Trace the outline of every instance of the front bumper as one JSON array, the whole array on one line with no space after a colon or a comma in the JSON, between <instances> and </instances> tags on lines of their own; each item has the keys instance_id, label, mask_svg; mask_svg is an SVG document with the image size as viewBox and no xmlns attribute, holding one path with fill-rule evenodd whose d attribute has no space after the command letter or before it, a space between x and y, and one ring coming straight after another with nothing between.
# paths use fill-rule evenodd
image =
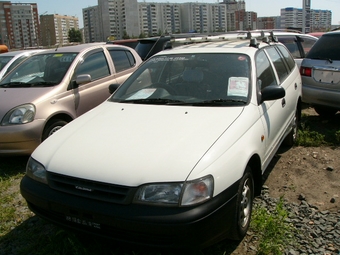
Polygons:
<instances>
[{"instance_id":1,"label":"front bumper","mask_svg":"<svg viewBox=\"0 0 340 255\"><path fill-rule=\"evenodd\" d=\"M41 120L36 120L27 124L4 126L0 126L0 155L27 155L31 154L34 150L41 142L42 133L45 121Z\"/></svg>"},{"instance_id":2,"label":"front bumper","mask_svg":"<svg viewBox=\"0 0 340 255\"><path fill-rule=\"evenodd\" d=\"M26 176L22 180L20 185L21 193L26 200L30 209L39 216L45 219L63 227L92 234L125 243L166 248L202 248L229 237L230 228L235 221L234 215L235 209L235 205L238 183L236 183L222 193L205 203L192 207L176 207L154 206L135 204L124 205L94 200L69 194L51 189L48 185L37 182Z\"/></svg>"}]
</instances>

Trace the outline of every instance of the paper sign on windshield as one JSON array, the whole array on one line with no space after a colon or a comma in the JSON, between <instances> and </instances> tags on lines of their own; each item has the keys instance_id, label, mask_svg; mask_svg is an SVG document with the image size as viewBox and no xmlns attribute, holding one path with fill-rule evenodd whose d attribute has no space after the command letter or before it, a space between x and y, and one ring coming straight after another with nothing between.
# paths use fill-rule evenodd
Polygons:
<instances>
[{"instance_id":1,"label":"paper sign on windshield","mask_svg":"<svg viewBox=\"0 0 340 255\"><path fill-rule=\"evenodd\" d=\"M143 99L147 98L153 94L156 90L156 88L147 88L149 89L144 89L140 90L136 93L128 98L127 98L128 100Z\"/></svg>"},{"instance_id":2,"label":"paper sign on windshield","mask_svg":"<svg viewBox=\"0 0 340 255\"><path fill-rule=\"evenodd\" d=\"M249 79L246 77L230 77L228 83L228 93L227 91L228 96L235 96L248 97L249 85Z\"/></svg>"}]
</instances>

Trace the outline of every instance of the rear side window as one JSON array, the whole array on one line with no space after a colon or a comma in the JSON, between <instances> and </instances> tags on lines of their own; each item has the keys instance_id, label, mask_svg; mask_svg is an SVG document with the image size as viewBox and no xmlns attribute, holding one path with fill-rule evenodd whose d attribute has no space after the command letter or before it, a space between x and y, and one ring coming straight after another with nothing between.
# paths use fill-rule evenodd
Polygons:
<instances>
[{"instance_id":1,"label":"rear side window","mask_svg":"<svg viewBox=\"0 0 340 255\"><path fill-rule=\"evenodd\" d=\"M128 69L134 66L135 64L135 60L131 52L127 51L117 50L110 50L109 52L114 64L116 72L120 72Z\"/></svg>"},{"instance_id":2,"label":"rear side window","mask_svg":"<svg viewBox=\"0 0 340 255\"><path fill-rule=\"evenodd\" d=\"M275 67L277 73L280 81L281 82L285 80L289 73L287 69L283 59L277 50L273 47L267 47L266 50Z\"/></svg>"},{"instance_id":3,"label":"rear side window","mask_svg":"<svg viewBox=\"0 0 340 255\"><path fill-rule=\"evenodd\" d=\"M294 69L296 63L295 61L289 53L287 49L283 46L281 45L279 45L277 46L280 51L282 54L290 70Z\"/></svg>"},{"instance_id":4,"label":"rear side window","mask_svg":"<svg viewBox=\"0 0 340 255\"><path fill-rule=\"evenodd\" d=\"M307 55L307 58L316 59L323 59L340 60L340 33L335 33L337 34L325 34L322 36L320 38L313 46Z\"/></svg>"},{"instance_id":5,"label":"rear side window","mask_svg":"<svg viewBox=\"0 0 340 255\"><path fill-rule=\"evenodd\" d=\"M263 51L260 51L256 56L256 65L257 75L257 79L261 81L261 85L260 89L262 89L268 86L273 85L277 85L276 79L271 65L269 60L266 55Z\"/></svg>"},{"instance_id":6,"label":"rear side window","mask_svg":"<svg viewBox=\"0 0 340 255\"><path fill-rule=\"evenodd\" d=\"M300 42L304 52L304 56L306 56L309 52L314 44L316 43L317 39L315 39L303 36L300 36L299 39Z\"/></svg>"},{"instance_id":7,"label":"rear side window","mask_svg":"<svg viewBox=\"0 0 340 255\"><path fill-rule=\"evenodd\" d=\"M297 41L295 36L280 36L279 35L278 40L286 46L293 56L295 58L302 58L301 53L298 46Z\"/></svg>"}]
</instances>

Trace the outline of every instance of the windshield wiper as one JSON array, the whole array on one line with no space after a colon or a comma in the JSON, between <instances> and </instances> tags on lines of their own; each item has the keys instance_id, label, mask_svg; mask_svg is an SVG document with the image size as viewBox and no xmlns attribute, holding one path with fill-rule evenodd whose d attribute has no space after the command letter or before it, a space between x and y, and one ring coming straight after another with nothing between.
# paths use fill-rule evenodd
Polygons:
<instances>
[{"instance_id":1,"label":"windshield wiper","mask_svg":"<svg viewBox=\"0 0 340 255\"><path fill-rule=\"evenodd\" d=\"M42 87L53 86L57 84L54 82L40 82L34 83L16 82L12 82L8 83L0 84L0 87L7 88L20 88L37 87Z\"/></svg>"},{"instance_id":2,"label":"windshield wiper","mask_svg":"<svg viewBox=\"0 0 340 255\"><path fill-rule=\"evenodd\" d=\"M19 87L30 87L31 85L31 84L23 82L12 82L8 83L0 84L0 87L6 88Z\"/></svg>"},{"instance_id":3,"label":"windshield wiper","mask_svg":"<svg viewBox=\"0 0 340 255\"><path fill-rule=\"evenodd\" d=\"M216 106L228 104L236 104L234 103L245 105L243 104L247 104L247 102L246 100L236 99L211 99L213 100L209 100L198 102L191 103L196 106L203 105Z\"/></svg>"},{"instance_id":4,"label":"windshield wiper","mask_svg":"<svg viewBox=\"0 0 340 255\"><path fill-rule=\"evenodd\" d=\"M159 98L146 98L144 99L137 99L127 100L129 99L119 101L117 102L124 103L128 103L145 104L181 104L185 103L185 102L178 100L169 99Z\"/></svg>"}]
</instances>

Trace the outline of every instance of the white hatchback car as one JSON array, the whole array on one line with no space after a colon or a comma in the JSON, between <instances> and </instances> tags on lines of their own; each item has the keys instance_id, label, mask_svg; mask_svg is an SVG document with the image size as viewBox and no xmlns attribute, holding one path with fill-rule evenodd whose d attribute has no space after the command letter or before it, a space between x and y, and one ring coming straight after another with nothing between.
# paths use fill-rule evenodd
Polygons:
<instances>
[{"instance_id":1,"label":"white hatchback car","mask_svg":"<svg viewBox=\"0 0 340 255\"><path fill-rule=\"evenodd\" d=\"M289 145L294 142L301 111L301 79L298 68L287 48L271 36L262 42L255 39L231 39L217 37L182 39L184 45L160 52L143 63L114 93L110 99L72 122L42 143L33 153L27 165L27 172L21 183L21 192L31 210L41 217L65 227L111 238L117 241L162 247L204 247L225 238L242 240L249 226L254 196L260 194L262 183L262 175L284 139Z\"/></svg>"}]
</instances>

